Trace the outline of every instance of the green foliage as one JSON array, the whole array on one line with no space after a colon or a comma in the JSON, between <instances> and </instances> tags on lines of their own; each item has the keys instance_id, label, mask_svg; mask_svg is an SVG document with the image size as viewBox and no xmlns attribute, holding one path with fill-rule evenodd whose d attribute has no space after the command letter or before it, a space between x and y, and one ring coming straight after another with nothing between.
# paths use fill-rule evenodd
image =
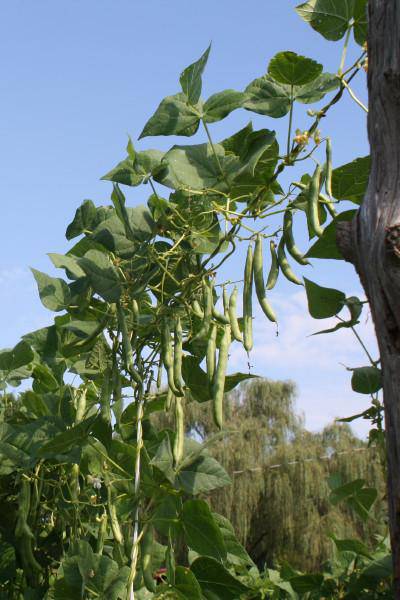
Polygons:
<instances>
[{"instance_id":1,"label":"green foliage","mask_svg":"<svg viewBox=\"0 0 400 600\"><path fill-rule=\"evenodd\" d=\"M367 188L370 170L370 156L356 159L355 160L334 170L332 176L332 192L335 198L339 200L348 200L357 204L361 204Z\"/></svg>"},{"instance_id":2,"label":"green foliage","mask_svg":"<svg viewBox=\"0 0 400 600\"><path fill-rule=\"evenodd\" d=\"M313 318L320 319L334 316L340 312L344 305L345 299L345 294L335 289L322 287L309 280L304 278L308 302L308 306L310 314Z\"/></svg>"},{"instance_id":3,"label":"green foliage","mask_svg":"<svg viewBox=\"0 0 400 600\"><path fill-rule=\"evenodd\" d=\"M353 390L360 393L367 394L372 394L379 391L382 386L382 375L381 370L376 367L372 366L367 366L365 367L360 367L353 370L352 380L351 382Z\"/></svg>"},{"instance_id":4,"label":"green foliage","mask_svg":"<svg viewBox=\"0 0 400 600\"><path fill-rule=\"evenodd\" d=\"M376 488L381 490L384 485L379 453L355 437L347 426L333 425L326 428L322 434L306 431L302 420L294 411L294 386L288 383L256 379L243 384L225 398L225 426L230 435L216 440L213 419L205 405L190 404L186 411L186 431L211 442L210 451L232 477L232 485L212 492L209 496L213 508L230 520L239 539L259 568L267 564L269 568L286 561L303 570L321 568L326 560L333 558L334 547L327 533L332 532L339 538L360 536L367 543L373 545L376 534L385 534L382 494L372 510L372 505L377 499ZM160 412L152 416L159 425L168 427L169 423Z\"/></svg>"},{"instance_id":5,"label":"green foliage","mask_svg":"<svg viewBox=\"0 0 400 600\"><path fill-rule=\"evenodd\" d=\"M354 28L354 37L357 43L361 45L365 42L367 27L367 0L310 0L296 7L298 14L314 28L319 33L329 40L336 41L340 39L352 28Z\"/></svg>"},{"instance_id":6,"label":"green foliage","mask_svg":"<svg viewBox=\"0 0 400 600\"><path fill-rule=\"evenodd\" d=\"M267 535L277 537L285 509L291 509L308 480L315 496L326 473L316 470L311 479L301 460L293 490L289 482L288 440L295 458L307 449L341 442L342 431L354 447L356 443L344 427L329 430L305 443L301 421L291 413L291 384L282 384L270 394L281 402L265 405L262 382L253 379L254 401L242 408L254 424L242 437L243 459L253 452L264 474L240 489L226 453L235 434L226 430L210 436L210 420L199 433L202 443L185 434L184 419L213 405L214 424L222 429L223 409L240 412L236 402L223 395L256 374L226 374L231 340L251 350L253 275L256 268L257 299L272 322L277 319L264 294L262 243L267 243L272 252L267 287L272 290L281 272L292 283L302 284L290 263L292 256L302 269L309 263L296 248L292 226L299 211L304 213L311 238L318 236L307 256L341 258L333 241L336 222L352 215L336 212L342 199L361 203L370 163L362 158L332 171L331 157L321 166L319 124L340 99L365 62L365 51L353 66L343 70L351 28L358 43L363 43L365 32L365 0L312 0L297 8L301 16L328 39L347 38L337 74L323 73L320 63L289 51L274 56L267 70L242 90L223 90L202 101L202 78L211 48L180 74L180 91L163 99L139 136L194 135L201 125L209 141L190 145L176 144L167 151L136 150L130 138L125 157L102 178L113 183L108 206L99 206L85 199L66 230L67 241L79 238L66 254L50 254L53 265L63 270L64 278L55 278L33 269L42 303L57 315L49 326L26 334L15 347L0 352L0 503L0 593L6 597L58 599L67 598L200 598L215 599L259 598L272 590L273 597L338 597L338 590L355 595L373 586L388 590L387 549L370 552L347 535L335 538L340 567L333 566L329 575L299 573L288 567L260 575L241 543L253 525L247 514L242 524L231 509L239 540L225 517L211 511L203 495L239 493L237 506L255 509L261 493L275 494L281 504ZM357 325L364 302L305 279L310 312L317 319L336 316L340 324L325 331ZM278 140L272 126L254 131L252 124L215 143L208 126L241 109L276 119L289 114L287 139ZM383 437L377 363L368 355L371 365L353 370L353 388L372 395L372 407L363 414L376 425L371 441L381 444ZM248 244L243 316L236 313L237 288L221 278L221 269L244 240ZM294 104L316 104L334 91L327 104L310 109L307 130L293 135ZM346 497L361 517L371 512L372 492L364 485ZM143 187L144 204L130 207L119 185L151 187L150 196ZM287 478L274 480L272 465L264 469L266 457L286 463ZM305 169L288 187L282 174L290 166ZM256 267L251 260L254 241L258 240ZM24 389L15 397L9 390L24 382ZM337 314L345 307L351 315L347 321ZM221 461L211 452L213 444L221 452ZM315 512L301 514L315 524ZM266 428L258 427L261 416L266 419Z\"/></svg>"},{"instance_id":7,"label":"green foliage","mask_svg":"<svg viewBox=\"0 0 400 600\"><path fill-rule=\"evenodd\" d=\"M268 71L271 77L279 83L294 86L299 86L307 84L315 80L321 74L323 69L322 65L310 59L298 55L292 52L280 52L269 62Z\"/></svg>"}]
</instances>

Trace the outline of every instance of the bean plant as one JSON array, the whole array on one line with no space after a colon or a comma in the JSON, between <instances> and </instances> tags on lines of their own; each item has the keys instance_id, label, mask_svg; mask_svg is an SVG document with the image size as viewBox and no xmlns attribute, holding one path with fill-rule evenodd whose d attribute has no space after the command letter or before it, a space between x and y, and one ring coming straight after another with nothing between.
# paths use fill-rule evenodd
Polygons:
<instances>
[{"instance_id":1,"label":"bean plant","mask_svg":"<svg viewBox=\"0 0 400 600\"><path fill-rule=\"evenodd\" d=\"M271 572L261 583L255 566L224 517L212 512L203 495L230 482L228 474L209 453L207 446L232 432L224 430L223 396L242 381L256 376L245 367L242 373L227 374L231 344L242 345L250 357L253 346L253 301L257 301L275 333L280 313L270 292L282 276L296 286L305 286L311 316L320 319L338 316L334 331L346 326L355 332L365 302L336 290L325 288L301 275L311 259L342 259L334 241L337 222L351 219L355 210L338 211L342 200L360 204L368 177L369 157L363 157L333 170L331 139L325 130L328 115L347 92L362 107L350 84L367 69L365 0L336 2L334 13L324 7L329 3L311 0L296 8L299 15L328 40L345 40L337 73L326 73L319 62L290 51L275 54L264 72L242 91L224 90L202 99L202 78L211 48L179 75L180 92L164 98L138 137L181 136L184 141L166 151L140 149L129 139L124 158L102 178L112 184L111 201L106 207L85 199L65 231L71 246L65 254L48 254L52 264L65 273L60 279L32 269L43 305L56 314L53 324L25 335L15 347L0 353L2 396L0 447L1 456L0 587L4 598L70 599L75 598L135 599L160 598L212 599L314 597L326 580L321 576ZM353 390L372 395L376 438L383 432L377 393L381 386L379 364L368 353L370 364L352 371ZM185 406L192 402L209 403L215 422L215 434L203 444L185 435ZM215 142L211 126L239 109L265 117L265 128L255 129L251 123L225 139ZM293 231L298 215L305 217L311 245L305 253L297 247ZM174 429L156 429L149 417L159 410L173 414ZM125 199L129 187L142 186L144 203L131 207ZM287 137L279 141L273 128L274 119L288 119ZM221 267L234 260L237 283L221 278ZM353 64L345 64L352 32L360 54ZM295 120L304 105L309 121L305 130L296 129ZM208 143L184 144L200 129L204 131ZM186 548L186 557L179 565L174 552L178 544ZM245 264L239 267L239 247L246 247ZM343 549L357 556L364 553L354 545ZM325 597L339 597L333 583ZM26 382L17 397L9 389ZM364 498L362 504L367 512L371 504ZM288 186L292 171L298 174Z\"/></svg>"}]
</instances>

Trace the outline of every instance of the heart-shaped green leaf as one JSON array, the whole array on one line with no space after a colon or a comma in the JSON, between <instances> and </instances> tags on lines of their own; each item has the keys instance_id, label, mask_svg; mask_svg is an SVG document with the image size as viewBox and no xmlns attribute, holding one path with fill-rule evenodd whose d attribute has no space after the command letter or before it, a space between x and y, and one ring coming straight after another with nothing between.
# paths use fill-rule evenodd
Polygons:
<instances>
[{"instance_id":1,"label":"heart-shaped green leaf","mask_svg":"<svg viewBox=\"0 0 400 600\"><path fill-rule=\"evenodd\" d=\"M268 68L268 73L273 79L279 83L291 86L299 86L309 84L321 75L323 68L321 64L311 59L289 51L277 53L270 61Z\"/></svg>"}]
</instances>

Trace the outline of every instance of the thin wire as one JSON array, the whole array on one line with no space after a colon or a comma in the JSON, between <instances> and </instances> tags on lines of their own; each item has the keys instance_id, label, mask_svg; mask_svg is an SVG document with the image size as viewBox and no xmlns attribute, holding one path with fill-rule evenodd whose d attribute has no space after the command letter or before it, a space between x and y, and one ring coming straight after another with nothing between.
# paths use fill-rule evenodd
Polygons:
<instances>
[{"instance_id":1,"label":"thin wire","mask_svg":"<svg viewBox=\"0 0 400 600\"><path fill-rule=\"evenodd\" d=\"M314 462L320 460L330 460L340 455L349 454L356 452L366 451L372 449L369 447L363 447L347 451L335 452L331 454L313 458L308 458L300 460L289 461L284 463L260 467L249 467L245 469L232 472L232 475L242 474L248 471L258 471L266 469L275 469L284 467L284 466L297 464L305 462Z\"/></svg>"}]
</instances>

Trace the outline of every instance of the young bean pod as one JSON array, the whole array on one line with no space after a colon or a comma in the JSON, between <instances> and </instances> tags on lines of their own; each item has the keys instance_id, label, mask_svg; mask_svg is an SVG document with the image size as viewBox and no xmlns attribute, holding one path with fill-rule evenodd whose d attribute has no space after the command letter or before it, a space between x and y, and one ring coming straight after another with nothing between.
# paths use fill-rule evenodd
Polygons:
<instances>
[{"instance_id":1,"label":"young bean pod","mask_svg":"<svg viewBox=\"0 0 400 600\"><path fill-rule=\"evenodd\" d=\"M111 424L111 407L112 385L112 376L110 368L107 368L104 372L103 380L100 392L100 407L101 415L103 419L106 423Z\"/></svg>"},{"instance_id":2,"label":"young bean pod","mask_svg":"<svg viewBox=\"0 0 400 600\"><path fill-rule=\"evenodd\" d=\"M168 384L171 390L174 395L182 395L175 385L174 372L174 357L171 338L171 334L167 319L164 319L162 324L161 331L161 350L162 360L167 373Z\"/></svg>"},{"instance_id":3,"label":"young bean pod","mask_svg":"<svg viewBox=\"0 0 400 600\"><path fill-rule=\"evenodd\" d=\"M23 477L21 479L18 496L18 516L15 531L15 537L21 537L25 536L32 539L35 538L29 526L27 521L30 510L31 488L29 480Z\"/></svg>"},{"instance_id":4,"label":"young bean pod","mask_svg":"<svg viewBox=\"0 0 400 600\"><path fill-rule=\"evenodd\" d=\"M29 584L35 587L38 585L39 576L42 571L42 567L37 561L34 555L33 548L33 542L32 538L26 535L24 535L17 539L17 543L19 552L21 559L24 574L27 579Z\"/></svg>"},{"instance_id":5,"label":"young bean pod","mask_svg":"<svg viewBox=\"0 0 400 600\"><path fill-rule=\"evenodd\" d=\"M212 385L214 378L216 358L216 347L217 327L215 323L211 323L210 331L207 343L206 357L207 375L210 385Z\"/></svg>"},{"instance_id":6,"label":"young bean pod","mask_svg":"<svg viewBox=\"0 0 400 600\"><path fill-rule=\"evenodd\" d=\"M171 528L168 537L168 544L165 557L166 560L167 576L168 583L171 585L175 585L175 573L176 567L175 554L172 537L171 532Z\"/></svg>"},{"instance_id":7,"label":"young bean pod","mask_svg":"<svg viewBox=\"0 0 400 600\"><path fill-rule=\"evenodd\" d=\"M86 402L87 388L82 388L84 389L78 389L76 392L77 397L76 398L76 405L75 422L76 424L83 420L83 419L85 415L87 403Z\"/></svg>"},{"instance_id":8,"label":"young bean pod","mask_svg":"<svg viewBox=\"0 0 400 600\"><path fill-rule=\"evenodd\" d=\"M227 324L231 323L230 322L229 317L229 296L228 291L225 285L224 284L223 291L223 300L224 314L228 319Z\"/></svg>"},{"instance_id":9,"label":"young bean pod","mask_svg":"<svg viewBox=\"0 0 400 600\"><path fill-rule=\"evenodd\" d=\"M263 262L262 239L259 234L256 239L253 266L254 279L257 297L260 305L264 313L270 321L275 322L277 321L276 316L265 295L265 288L263 272Z\"/></svg>"},{"instance_id":10,"label":"young bean pod","mask_svg":"<svg viewBox=\"0 0 400 600\"><path fill-rule=\"evenodd\" d=\"M170 410L175 397L173 393L170 388L171 387L168 387L167 392L165 406L166 411L169 411Z\"/></svg>"},{"instance_id":11,"label":"young bean pod","mask_svg":"<svg viewBox=\"0 0 400 600\"><path fill-rule=\"evenodd\" d=\"M30 511L31 499L31 486L28 479L22 477L18 495L18 506L17 521L15 531L15 536L24 572L29 582L35 583L38 575L42 569L39 563L37 562L33 552L33 544L34 536L27 520Z\"/></svg>"},{"instance_id":12,"label":"young bean pod","mask_svg":"<svg viewBox=\"0 0 400 600\"><path fill-rule=\"evenodd\" d=\"M208 334L210 326L212 314L213 300L212 295L212 291L211 287L206 279L203 279L202 284L203 296L204 314L203 323L201 328L199 332L197 333L196 338L206 337Z\"/></svg>"},{"instance_id":13,"label":"young bean pod","mask_svg":"<svg viewBox=\"0 0 400 600\"><path fill-rule=\"evenodd\" d=\"M183 351L182 347L183 341L183 335L181 321L179 316L175 322L174 335L174 363L173 367L174 371L174 384L181 394L182 396L184 393L183 389L182 370L182 361Z\"/></svg>"},{"instance_id":14,"label":"young bean pod","mask_svg":"<svg viewBox=\"0 0 400 600\"><path fill-rule=\"evenodd\" d=\"M229 316L232 335L234 339L242 343L243 341L243 337L241 332L239 326L236 309L237 303L238 290L237 286L235 286L230 297L229 302Z\"/></svg>"},{"instance_id":15,"label":"young bean pod","mask_svg":"<svg viewBox=\"0 0 400 600\"><path fill-rule=\"evenodd\" d=\"M122 401L121 382L121 375L117 366L114 361L112 372L112 388L113 402L112 409L116 419L118 423L122 413L122 405L123 399Z\"/></svg>"},{"instance_id":16,"label":"young bean pod","mask_svg":"<svg viewBox=\"0 0 400 600\"><path fill-rule=\"evenodd\" d=\"M80 489L79 477L80 473L80 466L76 463L72 463L69 481L69 485L71 497L71 502L76 503L79 501Z\"/></svg>"},{"instance_id":17,"label":"young bean pod","mask_svg":"<svg viewBox=\"0 0 400 600\"><path fill-rule=\"evenodd\" d=\"M287 249L289 253L298 263L302 265L306 265L310 264L308 260L304 257L302 253L296 245L293 235L293 214L291 210L286 210L284 215L283 228L283 233L285 240L285 244Z\"/></svg>"},{"instance_id":18,"label":"young bean pod","mask_svg":"<svg viewBox=\"0 0 400 600\"><path fill-rule=\"evenodd\" d=\"M204 338L208 336L209 329L211 321L213 304L212 293L211 287L205 277L202 281L203 305L204 310L200 309L203 313L203 321L202 325L200 329L196 334L193 339Z\"/></svg>"},{"instance_id":19,"label":"young bean pod","mask_svg":"<svg viewBox=\"0 0 400 600\"><path fill-rule=\"evenodd\" d=\"M214 304L214 300L213 296L214 288L213 284L211 284L211 288L212 306L212 315L216 321L222 324L229 324L229 317L228 317L224 314L220 313Z\"/></svg>"},{"instance_id":20,"label":"young bean pod","mask_svg":"<svg viewBox=\"0 0 400 600\"><path fill-rule=\"evenodd\" d=\"M174 464L177 465L181 461L183 457L184 447L184 414L183 401L181 397L175 397L175 435L173 447L173 452Z\"/></svg>"},{"instance_id":21,"label":"young bean pod","mask_svg":"<svg viewBox=\"0 0 400 600\"><path fill-rule=\"evenodd\" d=\"M199 301L196 298L192 303L192 310L195 315L196 316L201 319L204 319L204 312L200 305Z\"/></svg>"},{"instance_id":22,"label":"young bean pod","mask_svg":"<svg viewBox=\"0 0 400 600\"><path fill-rule=\"evenodd\" d=\"M212 314L215 320L221 324L229 324L229 318L224 314L220 313L216 307L214 305L213 307Z\"/></svg>"},{"instance_id":23,"label":"young bean pod","mask_svg":"<svg viewBox=\"0 0 400 600\"><path fill-rule=\"evenodd\" d=\"M162 381L162 371L163 367L162 365L162 361L161 357L160 357L158 365L157 376L156 386L158 391L161 389Z\"/></svg>"},{"instance_id":24,"label":"young bean pod","mask_svg":"<svg viewBox=\"0 0 400 600\"><path fill-rule=\"evenodd\" d=\"M284 247L285 247L285 242L283 237L282 237L278 246L278 260L280 268L285 277L290 281L298 285L303 285L301 281L295 274L292 270L287 260Z\"/></svg>"},{"instance_id":25,"label":"young bean pod","mask_svg":"<svg viewBox=\"0 0 400 600\"><path fill-rule=\"evenodd\" d=\"M133 353L125 316L124 311L119 301L117 304L118 320L119 327L121 331L123 351L124 355L125 365L126 369L132 378L134 382L138 384L142 384L142 379L140 375L134 366Z\"/></svg>"},{"instance_id":26,"label":"young bean pod","mask_svg":"<svg viewBox=\"0 0 400 600\"><path fill-rule=\"evenodd\" d=\"M138 326L139 318L139 308L137 300L134 297L132 300L132 308L133 320L133 324L136 328Z\"/></svg>"},{"instance_id":27,"label":"young bean pod","mask_svg":"<svg viewBox=\"0 0 400 600\"><path fill-rule=\"evenodd\" d=\"M229 325L225 325L223 329L223 333L221 341L218 359L218 363L215 374L214 382L212 388L212 402L214 422L219 429L222 429L223 423L223 400L225 387L226 371L228 362L229 350L231 342L231 329Z\"/></svg>"},{"instance_id":28,"label":"young bean pod","mask_svg":"<svg viewBox=\"0 0 400 600\"><path fill-rule=\"evenodd\" d=\"M253 254L252 245L249 243L245 266L244 276L243 299L243 344L246 351L250 352L253 346L252 319L252 298L253 276Z\"/></svg>"},{"instance_id":29,"label":"young bean pod","mask_svg":"<svg viewBox=\"0 0 400 600\"><path fill-rule=\"evenodd\" d=\"M107 505L111 528L112 530L114 539L117 544L123 544L123 537L122 533L118 519L114 502L113 491L110 483L107 482Z\"/></svg>"},{"instance_id":30,"label":"young bean pod","mask_svg":"<svg viewBox=\"0 0 400 600\"><path fill-rule=\"evenodd\" d=\"M148 524L144 532L141 544L141 559L143 579L145 586L150 592L155 593L156 591L156 585L155 581L153 577L152 556L152 552L154 539L154 530L152 525Z\"/></svg>"},{"instance_id":31,"label":"young bean pod","mask_svg":"<svg viewBox=\"0 0 400 600\"><path fill-rule=\"evenodd\" d=\"M328 137L326 141L326 171L325 186L325 190L329 198L332 198L332 147L331 138Z\"/></svg>"},{"instance_id":32,"label":"young bean pod","mask_svg":"<svg viewBox=\"0 0 400 600\"><path fill-rule=\"evenodd\" d=\"M321 168L318 164L311 179L309 188L307 210L307 215L309 228L312 236L317 235L315 236L321 237L323 233L323 229L320 224L318 211L319 205L319 199L321 172Z\"/></svg>"},{"instance_id":33,"label":"young bean pod","mask_svg":"<svg viewBox=\"0 0 400 600\"><path fill-rule=\"evenodd\" d=\"M269 290L273 289L275 286L278 278L279 272L279 264L276 252L276 245L272 239L270 242L271 266L267 280L266 289Z\"/></svg>"},{"instance_id":34,"label":"young bean pod","mask_svg":"<svg viewBox=\"0 0 400 600\"><path fill-rule=\"evenodd\" d=\"M100 518L96 518L99 524L97 537L96 544L96 553L101 555L103 551L107 530L108 517L105 511Z\"/></svg>"}]
</instances>

